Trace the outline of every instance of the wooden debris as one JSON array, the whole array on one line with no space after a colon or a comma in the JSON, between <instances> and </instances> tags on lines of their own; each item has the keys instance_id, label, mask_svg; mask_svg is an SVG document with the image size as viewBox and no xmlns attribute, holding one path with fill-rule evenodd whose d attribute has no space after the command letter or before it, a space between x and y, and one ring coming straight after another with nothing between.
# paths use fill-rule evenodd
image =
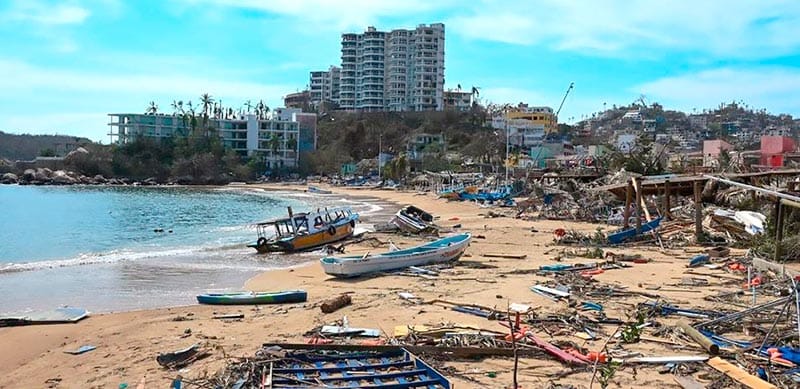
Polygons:
<instances>
[{"instance_id":1,"label":"wooden debris","mask_svg":"<svg viewBox=\"0 0 800 389\"><path fill-rule=\"evenodd\" d=\"M746 371L731 363L726 361L719 357L715 357L706 362L712 367L738 382L750 388L757 389L762 389L777 388L776 386L746 372Z\"/></svg>"},{"instance_id":2,"label":"wooden debris","mask_svg":"<svg viewBox=\"0 0 800 389\"><path fill-rule=\"evenodd\" d=\"M343 294L335 298L323 301L320 307L323 313L332 313L343 307L351 304L352 302L350 295L347 294Z\"/></svg>"},{"instance_id":3,"label":"wooden debris","mask_svg":"<svg viewBox=\"0 0 800 389\"><path fill-rule=\"evenodd\" d=\"M713 355L719 355L719 346L713 342L690 325L690 324L683 320L678 320L677 326L687 335L699 345L708 352Z\"/></svg>"},{"instance_id":4,"label":"wooden debris","mask_svg":"<svg viewBox=\"0 0 800 389\"><path fill-rule=\"evenodd\" d=\"M482 255L485 257L492 258L518 259L524 259L528 256L525 254L515 254L495 253L487 253Z\"/></svg>"}]
</instances>

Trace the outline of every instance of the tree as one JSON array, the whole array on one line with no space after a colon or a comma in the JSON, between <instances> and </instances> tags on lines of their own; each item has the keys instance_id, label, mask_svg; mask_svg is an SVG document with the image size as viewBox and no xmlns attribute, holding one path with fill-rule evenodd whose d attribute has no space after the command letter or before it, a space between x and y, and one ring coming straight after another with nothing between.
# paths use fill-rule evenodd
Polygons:
<instances>
[{"instance_id":1,"label":"tree","mask_svg":"<svg viewBox=\"0 0 800 389\"><path fill-rule=\"evenodd\" d=\"M153 115L157 114L158 110L158 107L154 101L151 101L149 104L145 113L148 114Z\"/></svg>"},{"instance_id":2,"label":"tree","mask_svg":"<svg viewBox=\"0 0 800 389\"><path fill-rule=\"evenodd\" d=\"M55 157L56 155L55 151L53 149L49 148L45 148L45 149L40 150L39 155L41 157Z\"/></svg>"},{"instance_id":3,"label":"tree","mask_svg":"<svg viewBox=\"0 0 800 389\"><path fill-rule=\"evenodd\" d=\"M203 110L203 114L207 116L209 114L209 110L212 106L214 102L213 98L210 94L206 93L205 93L200 96Z\"/></svg>"}]
</instances>

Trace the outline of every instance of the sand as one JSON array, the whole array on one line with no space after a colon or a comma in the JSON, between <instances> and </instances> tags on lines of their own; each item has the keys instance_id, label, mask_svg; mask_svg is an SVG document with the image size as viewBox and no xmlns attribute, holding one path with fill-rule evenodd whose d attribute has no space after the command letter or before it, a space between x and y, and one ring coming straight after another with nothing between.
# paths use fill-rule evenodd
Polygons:
<instances>
[{"instance_id":1,"label":"sand","mask_svg":"<svg viewBox=\"0 0 800 389\"><path fill-rule=\"evenodd\" d=\"M439 305L414 305L400 299L396 293L406 291L428 300L436 298L495 307L503 310L511 303L529 304L541 315L571 312L566 303L550 301L529 291L530 286L547 278L532 274L503 274L515 269L533 269L553 261L563 247L553 245L553 229L560 228L591 232L602 226L560 221L525 221L506 217L488 218L484 216L489 210L473 204L451 202L408 192L330 188L340 194L373 196L396 204L414 204L438 216L437 223L443 226L463 225L460 229L484 237L474 239L463 260L497 266L492 269L477 269L460 266L434 280L395 275L351 280L338 280L326 276L316 261L294 268L266 272L249 280L244 287L251 290L277 290L301 288L308 291L309 301L304 304L252 307L191 306L95 315L77 324L0 328L0 388L115 388L123 381L133 387L146 376L147 388L166 388L177 373L189 378L212 373L224 365L224 356L251 356L264 342L303 342L305 331L347 316L351 326L378 328L390 334L397 325L453 323L468 324L497 331L505 330L497 322L449 310ZM628 254L638 253L655 261L625 269L607 271L594 277L600 282L625 286L630 290L661 294L688 307L709 306L702 299L703 295L739 286L718 286L720 279L711 278L713 286L665 292L646 290L647 286L677 283L693 250L659 250L649 245L613 251ZM481 361L443 363L447 374L458 387L510 388L512 360L508 358L492 358ZM546 387L550 381L588 387L592 372L581 372L558 378L557 373L569 370L551 357L520 359L519 381L524 388ZM179 373L162 369L155 361L156 354L184 348L194 343L203 343L215 349L210 357L194 363ZM657 366L636 368L626 367L616 372L612 387L678 387L669 375L657 374ZM698 349L670 350L663 344L644 341L624 346L627 351L640 351L647 356L697 354ZM624 319L634 305L648 299L639 296L609 300L604 303L608 316ZM539 336L549 341L567 340L596 351L605 340L584 341L564 327L558 334L549 335L541 329L535 329ZM321 300L345 292L352 292L353 304L331 314L323 314L317 306ZM374 233L378 239L406 247L422 242L422 238ZM218 313L244 313L242 321L225 322L211 318ZM86 344L97 346L96 350L75 357L63 352ZM384 250L363 244L347 247L350 254ZM525 259L486 258L486 253L525 254ZM573 263L593 261L581 258L568 258L564 262ZM612 325L606 325L604 338L617 328ZM673 323L672 319L662 319L663 323Z\"/></svg>"}]
</instances>

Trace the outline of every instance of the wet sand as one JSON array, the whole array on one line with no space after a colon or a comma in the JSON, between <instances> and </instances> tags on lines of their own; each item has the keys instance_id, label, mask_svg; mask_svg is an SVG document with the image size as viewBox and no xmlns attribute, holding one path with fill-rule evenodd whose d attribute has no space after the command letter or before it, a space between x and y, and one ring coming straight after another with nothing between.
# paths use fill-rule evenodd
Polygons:
<instances>
[{"instance_id":1,"label":"wet sand","mask_svg":"<svg viewBox=\"0 0 800 389\"><path fill-rule=\"evenodd\" d=\"M481 269L459 266L443 273L435 280L397 275L347 280L334 279L325 275L316 261L295 268L264 272L247 281L245 288L255 290L277 290L301 288L308 291L309 301L303 304L229 307L196 305L163 309L96 315L77 324L0 328L0 388L25 388L48 387L47 382L57 382L57 388L109 388L127 382L132 388L146 376L147 388L166 388L177 374L190 378L212 373L226 364L223 356L251 356L264 342L304 342L303 334L316 326L329 323L347 316L351 326L378 328L391 335L397 325L454 323L467 324L496 331L505 330L498 322L449 310L439 305L414 305L400 299L397 292L408 291L426 300L435 298L494 307L502 311L511 303L530 304L539 315L574 313L565 302L554 302L531 292L529 287L548 278L532 274L508 274L514 269L534 269L553 260L564 247L552 245L554 229L563 228L590 233L603 226L559 221L525 221L506 217L486 218L487 209L468 203L456 203L410 192L332 188L337 193L350 196L368 196L383 199L389 204L415 204L439 217L437 223L445 227L461 224L459 231L472 232L475 237L462 260L479 262L496 268ZM651 245L614 250L618 253L640 254L654 261L625 269L611 270L594 277L600 282L647 293L657 293L687 307L712 307L701 298L716 291L736 289L740 285L722 286L712 277L712 286L667 292L648 290L648 286L678 283L693 249L659 250ZM447 374L458 387L511 387L512 358L491 358L482 361L446 362ZM546 387L549 381L588 387L592 369L558 379L557 374L569 369L550 357L520 359L519 380L524 388ZM679 387L669 374L657 374L658 364L647 367L626 367L617 371L611 387ZM214 348L211 357L194 363L179 373L162 369L154 360L158 353L182 349L194 343L202 343ZM540 329L534 329L537 335L551 342L570 341L581 347L597 350L617 326L605 325L597 341L583 341L566 327L549 326L550 335ZM642 342L624 345L625 351L638 351L647 356L699 354L697 349L672 350L662 343ZM645 296L606 299L604 303L607 316L625 320L635 304L648 300ZM323 314L317 306L322 300L342 292L352 292L353 304L331 314ZM373 233L376 238L405 247L423 242L423 238ZM362 244L348 246L348 253L376 252L386 248ZM215 314L245 313L243 321L225 322L211 318ZM63 352L87 344L97 346L96 350L75 357ZM486 253L525 254L525 259L488 258ZM566 264L596 261L583 258L566 258ZM675 319L663 318L661 322L671 324ZM280 184L282 190L293 188Z\"/></svg>"}]
</instances>

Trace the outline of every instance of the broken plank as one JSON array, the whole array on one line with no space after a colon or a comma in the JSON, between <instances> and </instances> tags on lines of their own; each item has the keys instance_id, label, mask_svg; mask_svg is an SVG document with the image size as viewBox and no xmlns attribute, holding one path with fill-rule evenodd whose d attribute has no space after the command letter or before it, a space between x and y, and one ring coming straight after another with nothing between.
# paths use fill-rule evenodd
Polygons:
<instances>
[{"instance_id":1,"label":"broken plank","mask_svg":"<svg viewBox=\"0 0 800 389\"><path fill-rule=\"evenodd\" d=\"M535 285L530 287L532 289L552 295L559 297L569 297L571 293L540 285Z\"/></svg>"},{"instance_id":2,"label":"broken plank","mask_svg":"<svg viewBox=\"0 0 800 389\"><path fill-rule=\"evenodd\" d=\"M490 258L496 258L517 259L523 259L527 257L527 255L525 254L516 254L494 253L487 253L482 255L482 256Z\"/></svg>"},{"instance_id":3,"label":"broken plank","mask_svg":"<svg viewBox=\"0 0 800 389\"><path fill-rule=\"evenodd\" d=\"M748 373L744 370L733 364L719 357L715 357L706 362L712 367L738 382L752 389L766 389L777 388L776 386Z\"/></svg>"},{"instance_id":4,"label":"broken plank","mask_svg":"<svg viewBox=\"0 0 800 389\"><path fill-rule=\"evenodd\" d=\"M667 356L645 357L637 357L624 359L623 363L640 363L645 364L649 363L654 364L679 363L684 362L700 362L708 360L710 356L704 355L677 355L673 356Z\"/></svg>"}]
</instances>

